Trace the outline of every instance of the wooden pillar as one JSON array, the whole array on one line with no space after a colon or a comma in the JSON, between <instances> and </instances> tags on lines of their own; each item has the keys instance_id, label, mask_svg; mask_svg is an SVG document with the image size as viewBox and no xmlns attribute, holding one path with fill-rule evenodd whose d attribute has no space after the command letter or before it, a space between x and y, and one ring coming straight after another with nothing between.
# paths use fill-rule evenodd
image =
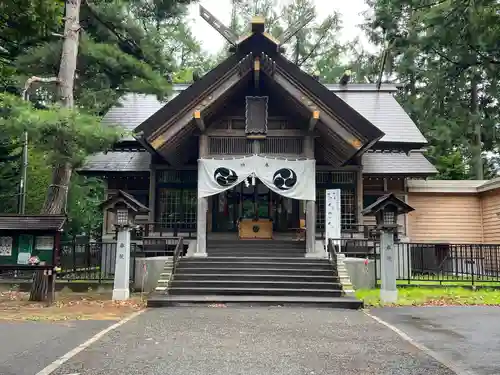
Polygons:
<instances>
[{"instance_id":1,"label":"wooden pillar","mask_svg":"<svg viewBox=\"0 0 500 375\"><path fill-rule=\"evenodd\" d=\"M151 222L155 222L156 199L156 179L157 173L155 165L151 165L150 168L150 173L149 200L149 207L150 211L149 214L149 221Z\"/></svg>"},{"instance_id":2,"label":"wooden pillar","mask_svg":"<svg viewBox=\"0 0 500 375\"><path fill-rule=\"evenodd\" d=\"M316 254L315 244L316 246L316 202L311 200L312 201L306 201L306 256ZM307 158L314 159L314 138L312 134L309 134L304 137L304 153Z\"/></svg>"},{"instance_id":3,"label":"wooden pillar","mask_svg":"<svg viewBox=\"0 0 500 375\"><path fill-rule=\"evenodd\" d=\"M364 197L363 184L363 169L362 164L356 175L357 175L356 185L357 205L357 221L358 225L363 225L363 216L362 214ZM363 231L364 228L360 227L358 230Z\"/></svg>"},{"instance_id":4,"label":"wooden pillar","mask_svg":"<svg viewBox=\"0 0 500 375\"><path fill-rule=\"evenodd\" d=\"M207 257L206 246L207 222L208 202L208 198L198 198L197 203L197 243L196 252L192 255L200 257ZM202 132L199 137L199 157L202 158L208 156L208 136Z\"/></svg>"}]
</instances>

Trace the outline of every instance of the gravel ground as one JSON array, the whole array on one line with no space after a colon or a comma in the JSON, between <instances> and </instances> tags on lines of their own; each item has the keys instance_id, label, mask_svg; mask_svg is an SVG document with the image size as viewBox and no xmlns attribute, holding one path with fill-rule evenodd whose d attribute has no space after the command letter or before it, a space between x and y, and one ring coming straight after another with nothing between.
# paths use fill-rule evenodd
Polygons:
<instances>
[{"instance_id":1,"label":"gravel ground","mask_svg":"<svg viewBox=\"0 0 500 375\"><path fill-rule=\"evenodd\" d=\"M483 307L433 307L411 308L396 308L374 309L371 313L402 330L416 340L455 364L462 369L470 373L480 375L500 375L500 307Z\"/></svg>"},{"instance_id":2,"label":"gravel ground","mask_svg":"<svg viewBox=\"0 0 500 375\"><path fill-rule=\"evenodd\" d=\"M393 332L359 311L301 308L230 307L226 308L180 308L152 309L115 330L70 360L53 374L60 375L75 373L82 375L185 375L231 375L235 374L256 375L352 374L375 375L452 375L453 373L403 340Z\"/></svg>"},{"instance_id":3,"label":"gravel ground","mask_svg":"<svg viewBox=\"0 0 500 375\"><path fill-rule=\"evenodd\" d=\"M0 375L33 375L56 359L115 322L108 321L81 321L56 323L40 322L10 322L0 321Z\"/></svg>"}]
</instances>

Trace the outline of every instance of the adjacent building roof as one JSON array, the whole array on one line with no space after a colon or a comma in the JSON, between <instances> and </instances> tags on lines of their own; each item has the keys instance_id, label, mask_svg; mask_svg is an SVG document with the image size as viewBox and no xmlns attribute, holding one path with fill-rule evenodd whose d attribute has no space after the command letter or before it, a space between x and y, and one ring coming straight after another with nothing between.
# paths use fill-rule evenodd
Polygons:
<instances>
[{"instance_id":1,"label":"adjacent building roof","mask_svg":"<svg viewBox=\"0 0 500 375\"><path fill-rule=\"evenodd\" d=\"M409 192L416 193L437 193L460 194L469 194L484 193L494 191L498 191L500 188L500 177L489 180L408 180L407 184Z\"/></svg>"},{"instance_id":2,"label":"adjacent building roof","mask_svg":"<svg viewBox=\"0 0 500 375\"><path fill-rule=\"evenodd\" d=\"M385 134L380 141L383 142L414 143L423 145L428 143L416 125L411 119L389 90L383 91L379 91L373 86L372 91L364 90L356 91L352 90L336 91L335 94L375 125Z\"/></svg>"},{"instance_id":3,"label":"adjacent building roof","mask_svg":"<svg viewBox=\"0 0 500 375\"><path fill-rule=\"evenodd\" d=\"M2 214L0 217L0 230L45 231L51 231L53 232L61 230L66 220L66 216L62 215L29 215L7 214Z\"/></svg>"},{"instance_id":4,"label":"adjacent building roof","mask_svg":"<svg viewBox=\"0 0 500 375\"><path fill-rule=\"evenodd\" d=\"M87 158L86 162L79 171L84 172L149 172L151 160L151 153L144 151L142 152L118 152L98 153Z\"/></svg>"},{"instance_id":5,"label":"adjacent building roof","mask_svg":"<svg viewBox=\"0 0 500 375\"><path fill-rule=\"evenodd\" d=\"M399 174L404 175L430 175L437 174L437 170L426 158L421 151L413 151L408 154L401 152L369 152L363 155L362 160L364 174L388 174L395 175Z\"/></svg>"},{"instance_id":6,"label":"adjacent building roof","mask_svg":"<svg viewBox=\"0 0 500 375\"><path fill-rule=\"evenodd\" d=\"M474 194L479 192L486 191L481 187L489 185L490 187L496 185L491 182L495 182L495 180L487 181L489 180L409 180L407 185L409 192L418 193L457 193L464 194L462 193Z\"/></svg>"},{"instance_id":7,"label":"adjacent building roof","mask_svg":"<svg viewBox=\"0 0 500 375\"><path fill-rule=\"evenodd\" d=\"M438 173L436 169L426 158L421 151L414 151L408 155L404 153L399 153L369 152L363 155L362 160L364 174L394 174L417 175L430 175ZM105 154L101 153L88 157L86 164L79 170L83 172L150 172L151 155L147 152L109 152Z\"/></svg>"}]
</instances>

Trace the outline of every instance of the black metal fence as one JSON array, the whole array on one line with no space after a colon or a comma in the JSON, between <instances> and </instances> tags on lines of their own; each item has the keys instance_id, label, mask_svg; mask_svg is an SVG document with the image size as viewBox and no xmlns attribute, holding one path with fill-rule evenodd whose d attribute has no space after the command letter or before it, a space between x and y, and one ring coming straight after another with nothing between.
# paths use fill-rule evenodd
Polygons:
<instances>
[{"instance_id":1,"label":"black metal fence","mask_svg":"<svg viewBox=\"0 0 500 375\"><path fill-rule=\"evenodd\" d=\"M70 281L81 280L100 282L112 281L114 278L114 273L116 258L116 242L93 242L79 243L75 241L61 243L61 249L57 263L58 269L57 278ZM135 272L135 263L137 255L137 246L132 242L131 247L130 272L130 278L134 280Z\"/></svg>"},{"instance_id":2,"label":"black metal fence","mask_svg":"<svg viewBox=\"0 0 500 375\"><path fill-rule=\"evenodd\" d=\"M117 247L115 241L104 242L74 240L61 243L61 248L56 260L57 279L72 282L82 282L109 283L114 280ZM143 258L159 256L174 256L177 251L177 256L184 256L187 250L188 243L182 241L182 237L166 237L162 238L144 238L139 244L131 243L130 273L130 279L135 280L136 265ZM0 280L6 282L29 282L33 276L33 270L22 265L13 265L0 268Z\"/></svg>"},{"instance_id":3,"label":"black metal fence","mask_svg":"<svg viewBox=\"0 0 500 375\"><path fill-rule=\"evenodd\" d=\"M394 249L394 263L398 284L421 285L471 285L500 286L500 244L448 244L426 243L408 243L396 242ZM380 249L380 244L379 240L350 239L333 239L328 249L330 253L335 252L350 258L362 258L366 271L372 274L377 283L380 279L381 272Z\"/></svg>"}]
</instances>

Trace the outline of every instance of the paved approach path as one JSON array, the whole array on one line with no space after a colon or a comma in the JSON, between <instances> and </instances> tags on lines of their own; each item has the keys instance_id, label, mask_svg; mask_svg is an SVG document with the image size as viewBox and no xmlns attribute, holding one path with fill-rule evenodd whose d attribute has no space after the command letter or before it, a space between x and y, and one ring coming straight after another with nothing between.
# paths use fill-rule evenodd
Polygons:
<instances>
[{"instance_id":1,"label":"paved approach path","mask_svg":"<svg viewBox=\"0 0 500 375\"><path fill-rule=\"evenodd\" d=\"M115 322L111 321L80 321L51 323L53 322L12 322L0 321L0 375L33 375L64 354Z\"/></svg>"},{"instance_id":2,"label":"paved approach path","mask_svg":"<svg viewBox=\"0 0 500 375\"><path fill-rule=\"evenodd\" d=\"M180 308L151 309L106 335L57 369L55 375L81 374L80 375L277 375L285 374L290 375L345 375L356 374L371 375L450 375L455 374L401 338L392 331L359 311L350 311L326 309L298 308L237 307L217 308L202 307Z\"/></svg>"},{"instance_id":3,"label":"paved approach path","mask_svg":"<svg viewBox=\"0 0 500 375\"><path fill-rule=\"evenodd\" d=\"M370 313L401 330L423 345L439 354L445 359L455 363L470 374L485 375L500 375L500 307L432 307L410 308L392 308L374 309Z\"/></svg>"}]
</instances>

